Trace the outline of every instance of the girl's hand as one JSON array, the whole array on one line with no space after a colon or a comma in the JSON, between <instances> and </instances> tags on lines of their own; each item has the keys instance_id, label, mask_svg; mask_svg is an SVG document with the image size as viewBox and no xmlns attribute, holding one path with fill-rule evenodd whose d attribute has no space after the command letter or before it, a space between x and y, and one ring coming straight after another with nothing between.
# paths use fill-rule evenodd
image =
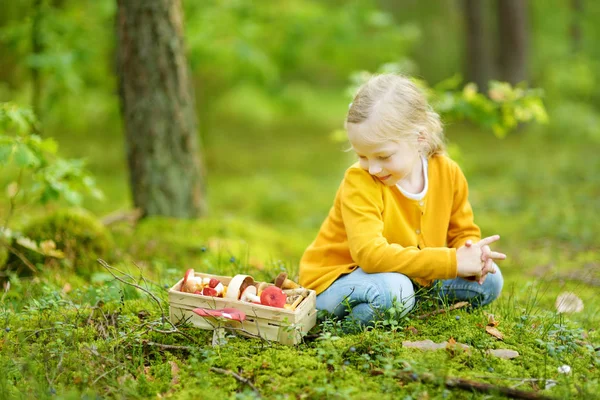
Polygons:
<instances>
[{"instance_id":1,"label":"girl's hand","mask_svg":"<svg viewBox=\"0 0 600 400\"><path fill-rule=\"evenodd\" d=\"M496 274L496 269L494 265L494 260L502 260L506 259L506 255L502 253L496 252L491 251L489 245L486 245L481 248L482 252L482 261L485 261L484 267L482 270L482 274L479 278L474 276L464 278L471 281L478 281L479 284L483 284L485 280L488 273ZM465 245L466 247L470 247L473 244L471 240L466 240Z\"/></svg>"},{"instance_id":2,"label":"girl's hand","mask_svg":"<svg viewBox=\"0 0 600 400\"><path fill-rule=\"evenodd\" d=\"M496 271L493 260L502 260L506 258L505 254L491 251L488 245L500 239L499 235L494 235L483 239L474 245L470 239L465 244L465 245L457 250L457 262L458 276L465 278L474 278L482 284L487 273L495 273Z\"/></svg>"}]
</instances>

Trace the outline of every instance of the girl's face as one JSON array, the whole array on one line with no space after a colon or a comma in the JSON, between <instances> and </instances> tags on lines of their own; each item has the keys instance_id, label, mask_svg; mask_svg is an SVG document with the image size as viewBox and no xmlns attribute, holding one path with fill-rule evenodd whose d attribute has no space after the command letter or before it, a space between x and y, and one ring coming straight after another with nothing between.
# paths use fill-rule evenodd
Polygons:
<instances>
[{"instance_id":1,"label":"girl's face","mask_svg":"<svg viewBox=\"0 0 600 400\"><path fill-rule=\"evenodd\" d=\"M392 186L404 179L411 176L411 172L421 165L421 161L416 141L416 139L414 144L407 140L401 142L391 141L380 143L371 143L364 140L365 134L363 130L367 128L366 124L348 124L347 128L349 140L353 149L359 157L360 166L378 179L387 186Z\"/></svg>"}]
</instances>

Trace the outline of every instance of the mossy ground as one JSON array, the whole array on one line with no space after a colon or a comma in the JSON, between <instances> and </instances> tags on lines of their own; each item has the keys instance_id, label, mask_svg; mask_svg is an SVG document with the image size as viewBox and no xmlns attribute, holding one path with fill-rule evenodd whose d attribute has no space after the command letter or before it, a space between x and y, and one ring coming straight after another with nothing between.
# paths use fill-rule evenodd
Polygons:
<instances>
[{"instance_id":1,"label":"mossy ground","mask_svg":"<svg viewBox=\"0 0 600 400\"><path fill-rule=\"evenodd\" d=\"M47 270L35 278L13 279L0 304L0 398L255 398L259 396L246 384L210 368L232 371L251 382L263 398L360 399L494 398L496 394L479 394L444 387L443 377L459 377L535 391L557 398L598 398L600 383L600 343L600 299L597 294L600 277L599 226L593 223L600 209L600 162L591 143L579 138L546 137L541 131L521 131L503 140L467 127L450 127L449 138L461 148L460 158L470 183L472 203L484 234L501 233L499 249L510 256L501 266L506 282L502 298L484 309L462 309L420 320L414 317L438 307L433 302L423 301L414 313L398 321L388 314L377 328L345 335L348 323L324 320L311 333L312 340L294 347L235 337L222 347L211 348L211 333L190 327L180 328L190 337L149 331L145 328L160 321L161 310L142 292L117 282L103 270L85 278L67 271ZM350 155L328 138L329 128L302 127L296 122L270 131L221 126L206 144L210 216L200 220L151 219L136 225L118 224L110 228L116 245L116 267L147 278L146 286L166 303L167 289L189 268L216 274L250 273L257 279L270 279L282 269L296 276L298 258L315 234L328 209ZM110 201L85 205L99 216L129 204L126 183L120 146L106 150L106 138L90 139L85 148L103 148L101 153L90 156L91 167ZM469 354L453 349L428 352L402 347L402 341L428 339L438 342L453 339L472 348ZM583 313L558 315L553 302L562 291L575 292L586 304ZM521 355L509 361L491 357L485 350L496 348L515 349ZM484 329L491 312L505 340L494 339ZM435 375L432 381L407 380L398 375L400 371ZM65 153L78 154L78 141L64 142ZM148 342L193 347L167 351ZM556 386L544 388L544 383L525 380L554 379ZM558 367L565 364L572 368L571 374L559 374Z\"/></svg>"}]
</instances>

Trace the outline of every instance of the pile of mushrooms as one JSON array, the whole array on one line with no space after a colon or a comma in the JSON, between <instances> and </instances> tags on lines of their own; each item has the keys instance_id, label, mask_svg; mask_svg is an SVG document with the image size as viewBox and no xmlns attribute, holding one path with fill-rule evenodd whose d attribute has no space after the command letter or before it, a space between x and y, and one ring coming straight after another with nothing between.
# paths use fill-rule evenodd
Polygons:
<instances>
[{"instance_id":1,"label":"pile of mushrooms","mask_svg":"<svg viewBox=\"0 0 600 400\"><path fill-rule=\"evenodd\" d=\"M301 296L290 304L288 304L288 297L282 289L292 289L301 288L298 284L288 279L286 273L281 273L275 280L275 285L263 282L257 284L252 277L248 275L235 275L230 281L228 286L226 286L216 278L204 278L196 276L194 269L188 269L184 276L180 289L183 292L215 297L219 297L278 308L283 308L294 310L305 296Z\"/></svg>"}]
</instances>

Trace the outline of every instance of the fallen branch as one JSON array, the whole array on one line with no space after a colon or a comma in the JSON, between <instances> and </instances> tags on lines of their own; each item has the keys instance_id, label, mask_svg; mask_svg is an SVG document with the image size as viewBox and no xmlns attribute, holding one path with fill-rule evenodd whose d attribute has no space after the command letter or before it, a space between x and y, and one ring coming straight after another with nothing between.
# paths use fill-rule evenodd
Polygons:
<instances>
[{"instance_id":1,"label":"fallen branch","mask_svg":"<svg viewBox=\"0 0 600 400\"><path fill-rule=\"evenodd\" d=\"M467 302L463 302L465 301L456 303L448 308L440 309L436 310L432 312L414 317L417 319L424 319L429 317L432 316L445 313L450 311L468 306L471 303Z\"/></svg>"},{"instance_id":2,"label":"fallen branch","mask_svg":"<svg viewBox=\"0 0 600 400\"><path fill-rule=\"evenodd\" d=\"M517 399L550 400L553 398L535 392L518 390L513 388L468 380L459 378L448 378L445 382L446 387L451 388L459 388L465 390L482 392L483 393L500 393L508 397Z\"/></svg>"},{"instance_id":3,"label":"fallen branch","mask_svg":"<svg viewBox=\"0 0 600 400\"><path fill-rule=\"evenodd\" d=\"M130 211L117 211L105 216L101 218L101 222L106 226L109 226L118 222L125 221L130 223L134 223L142 217L143 213L141 209L137 208Z\"/></svg>"},{"instance_id":4,"label":"fallen branch","mask_svg":"<svg viewBox=\"0 0 600 400\"><path fill-rule=\"evenodd\" d=\"M525 391L503 386L496 385L459 378L449 377L444 379L444 384L447 388L454 389L460 389L473 392L474 391L494 394L499 393L511 398L530 400L553 400L552 398L545 395L529 391ZM436 378L433 374L427 373L419 375L413 372L402 371L397 374L396 377L406 382L410 382L419 381L424 383L439 382L441 378Z\"/></svg>"},{"instance_id":5,"label":"fallen branch","mask_svg":"<svg viewBox=\"0 0 600 400\"><path fill-rule=\"evenodd\" d=\"M151 330L158 333L167 334L178 334L183 336L194 343L199 344L196 339L184 332L178 329L176 325L171 322L169 318L166 318L164 308L161 300L148 289L136 283L136 281L134 277L116 268L111 266L102 259L97 260L117 281L133 287L146 293L157 305L161 313L161 324L167 324L172 328L169 330L165 330L159 329L153 326L155 324L144 324L141 326L146 326ZM115 274L113 271L116 271L130 280L128 281ZM147 284L144 277L142 280Z\"/></svg>"},{"instance_id":6,"label":"fallen branch","mask_svg":"<svg viewBox=\"0 0 600 400\"><path fill-rule=\"evenodd\" d=\"M143 346L151 346L156 347L167 350L181 350L190 352L194 350L194 347L190 346L172 345L153 342L150 342L142 341Z\"/></svg>"},{"instance_id":7,"label":"fallen branch","mask_svg":"<svg viewBox=\"0 0 600 400\"><path fill-rule=\"evenodd\" d=\"M219 368L215 367L211 367L210 370L219 373L231 376L240 382L249 386L259 397L260 398L261 397L260 393L256 387L249 381L249 379L244 378L241 376L232 371Z\"/></svg>"}]
</instances>

